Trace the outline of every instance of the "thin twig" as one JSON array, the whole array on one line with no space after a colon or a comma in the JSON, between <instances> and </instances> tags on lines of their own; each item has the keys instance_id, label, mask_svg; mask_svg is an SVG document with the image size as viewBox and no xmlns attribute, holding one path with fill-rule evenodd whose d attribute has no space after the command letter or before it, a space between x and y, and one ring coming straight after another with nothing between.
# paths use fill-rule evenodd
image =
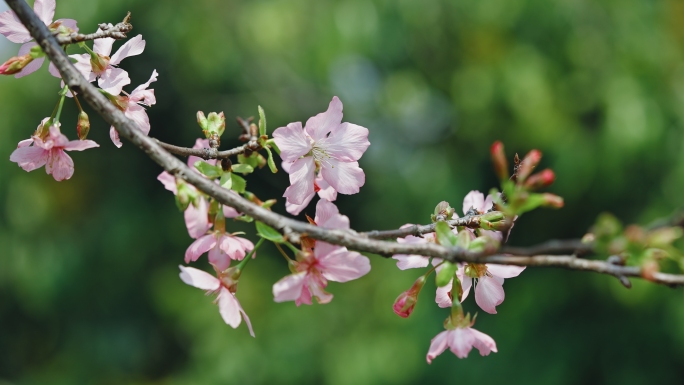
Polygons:
<instances>
[{"instance_id":1,"label":"thin twig","mask_svg":"<svg viewBox=\"0 0 684 385\"><path fill-rule=\"evenodd\" d=\"M218 201L269 225L287 235L290 239L296 234L362 251L388 256L395 254L414 254L440 258L452 261L458 261L536 266L561 267L576 270L590 271L617 276L642 277L641 267L616 265L603 261L579 259L572 256L526 256L492 255L495 251L489 250L482 253L476 253L456 247L446 247L432 243L416 244L390 242L368 238L352 230L325 229L292 219L263 208L220 186L188 168L185 164L168 152L155 140L142 133L133 122L111 103L91 84L85 79L69 60L56 39L24 0L6 0L7 4L11 7L45 53L54 64L71 90L81 93L90 106L108 123L114 126L120 135L142 150L152 159L170 173L195 186ZM655 273L650 276L652 282L670 285L684 285L684 275Z\"/></svg>"},{"instance_id":2,"label":"thin twig","mask_svg":"<svg viewBox=\"0 0 684 385\"><path fill-rule=\"evenodd\" d=\"M226 159L244 153L248 150L257 151L262 148L258 144L251 142L245 144L229 150L219 151L217 149L209 148L200 148L200 149L181 147L159 141L158 139L154 139L157 143L167 151L173 154L181 156L194 156L202 158L206 160L213 159Z\"/></svg>"},{"instance_id":3,"label":"thin twig","mask_svg":"<svg viewBox=\"0 0 684 385\"><path fill-rule=\"evenodd\" d=\"M130 11L123 21L114 25L110 23L103 23L98 25L99 29L95 32L90 34L80 34L75 32L67 36L59 35L56 38L59 44L63 45L79 43L80 42L104 38L111 38L119 40L128 38L126 34L132 30L133 26L128 22L130 19Z\"/></svg>"}]
</instances>

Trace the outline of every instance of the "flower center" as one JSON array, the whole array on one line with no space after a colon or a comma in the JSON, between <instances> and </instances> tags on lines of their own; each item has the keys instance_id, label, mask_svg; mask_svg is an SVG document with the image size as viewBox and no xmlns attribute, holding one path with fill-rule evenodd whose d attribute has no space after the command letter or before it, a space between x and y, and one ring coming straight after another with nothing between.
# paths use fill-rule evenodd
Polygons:
<instances>
[{"instance_id":1,"label":"flower center","mask_svg":"<svg viewBox=\"0 0 684 385\"><path fill-rule=\"evenodd\" d=\"M465 275L471 278L479 278L487 274L487 268L485 264L468 264L465 268Z\"/></svg>"},{"instance_id":2,"label":"flower center","mask_svg":"<svg viewBox=\"0 0 684 385\"><path fill-rule=\"evenodd\" d=\"M314 144L312 148L311 153L317 165L323 165L330 166L329 160L331 157L327 152L325 147L324 147L319 144Z\"/></svg>"}]
</instances>

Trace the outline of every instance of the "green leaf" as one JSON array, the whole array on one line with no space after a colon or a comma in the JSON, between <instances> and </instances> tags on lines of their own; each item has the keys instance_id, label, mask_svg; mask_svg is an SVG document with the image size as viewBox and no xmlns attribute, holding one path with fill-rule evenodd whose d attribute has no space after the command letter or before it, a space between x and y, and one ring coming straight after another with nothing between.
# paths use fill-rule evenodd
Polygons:
<instances>
[{"instance_id":1,"label":"green leaf","mask_svg":"<svg viewBox=\"0 0 684 385\"><path fill-rule=\"evenodd\" d=\"M233 190L239 193L244 193L246 188L246 183L245 179L233 173L231 173L232 185L232 190Z\"/></svg>"},{"instance_id":2,"label":"green leaf","mask_svg":"<svg viewBox=\"0 0 684 385\"><path fill-rule=\"evenodd\" d=\"M254 169L251 165L245 164L236 164L232 165L232 171L235 172L245 174L253 173Z\"/></svg>"},{"instance_id":3,"label":"green leaf","mask_svg":"<svg viewBox=\"0 0 684 385\"><path fill-rule=\"evenodd\" d=\"M238 163L243 164L251 166L252 168L256 168L258 165L259 161L257 157L256 158L257 153L253 153L252 155L248 157L244 156L244 154L239 154L238 157Z\"/></svg>"},{"instance_id":4,"label":"green leaf","mask_svg":"<svg viewBox=\"0 0 684 385\"><path fill-rule=\"evenodd\" d=\"M251 216L243 215L239 216L234 218L233 219L249 223L253 222L254 220Z\"/></svg>"},{"instance_id":5,"label":"green leaf","mask_svg":"<svg viewBox=\"0 0 684 385\"><path fill-rule=\"evenodd\" d=\"M437 273L436 278L436 285L439 287L443 287L447 285L451 280L454 276L459 265L444 261L442 266L443 266L441 270Z\"/></svg>"},{"instance_id":6,"label":"green leaf","mask_svg":"<svg viewBox=\"0 0 684 385\"><path fill-rule=\"evenodd\" d=\"M435 227L438 243L442 245L447 247L456 245L458 240L456 235L452 233L451 229L447 223L443 222L438 222Z\"/></svg>"},{"instance_id":7,"label":"green leaf","mask_svg":"<svg viewBox=\"0 0 684 385\"><path fill-rule=\"evenodd\" d=\"M275 164L272 153L268 147L264 147L268 154L268 165L272 173L277 173L278 170Z\"/></svg>"},{"instance_id":8,"label":"green leaf","mask_svg":"<svg viewBox=\"0 0 684 385\"><path fill-rule=\"evenodd\" d=\"M214 166L206 162L200 160L194 163L194 167L198 170L204 175L210 178L216 178L222 176L223 172L222 168L219 166Z\"/></svg>"},{"instance_id":9,"label":"green leaf","mask_svg":"<svg viewBox=\"0 0 684 385\"><path fill-rule=\"evenodd\" d=\"M529 195L522 204L517 207L516 212L517 216L535 209L543 205L546 200L542 194L529 194Z\"/></svg>"},{"instance_id":10,"label":"green leaf","mask_svg":"<svg viewBox=\"0 0 684 385\"><path fill-rule=\"evenodd\" d=\"M230 189L232 188L232 176L231 178L232 173L228 172L227 172L222 175L220 180L220 184L223 188Z\"/></svg>"},{"instance_id":11,"label":"green leaf","mask_svg":"<svg viewBox=\"0 0 684 385\"><path fill-rule=\"evenodd\" d=\"M266 239L275 243L283 243L284 241L283 237L278 231L267 225L261 222L256 221L256 228L258 235L265 239Z\"/></svg>"},{"instance_id":12,"label":"green leaf","mask_svg":"<svg viewBox=\"0 0 684 385\"><path fill-rule=\"evenodd\" d=\"M274 140L275 139L270 139L266 141L266 145L269 146L276 151L276 153L280 155L281 151L280 150L276 144Z\"/></svg>"},{"instance_id":13,"label":"green leaf","mask_svg":"<svg viewBox=\"0 0 684 385\"><path fill-rule=\"evenodd\" d=\"M258 105L259 119L259 132L260 136L262 135L266 135L266 130L267 130L265 113L262 107Z\"/></svg>"}]
</instances>

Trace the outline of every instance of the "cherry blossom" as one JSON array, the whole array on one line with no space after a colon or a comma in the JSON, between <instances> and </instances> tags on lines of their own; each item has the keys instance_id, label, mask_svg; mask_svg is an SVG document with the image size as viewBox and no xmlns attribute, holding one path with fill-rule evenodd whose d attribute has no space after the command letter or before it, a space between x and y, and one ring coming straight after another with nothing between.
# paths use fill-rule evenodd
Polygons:
<instances>
[{"instance_id":1,"label":"cherry blossom","mask_svg":"<svg viewBox=\"0 0 684 385\"><path fill-rule=\"evenodd\" d=\"M115 38L106 38L96 39L93 44L92 53L71 55L69 56L76 60L75 66L89 82L98 80L98 84L103 90L112 95L119 95L123 87L131 83L128 73L124 70L116 67L122 60L128 57L138 55L142 53L145 47L146 42L142 39L142 35L138 35L128 41L123 45L109 58ZM57 72L52 74L59 77Z\"/></svg>"},{"instance_id":2,"label":"cherry blossom","mask_svg":"<svg viewBox=\"0 0 684 385\"><path fill-rule=\"evenodd\" d=\"M396 254L391 257L397 261L397 267L402 270L427 267L430 263L430 258L425 256L415 255ZM427 233L420 237L409 235L403 238L397 238L398 243L416 244L427 243L435 243L435 233ZM433 258L433 265L436 265L442 261L440 258ZM411 224L405 224L399 228L403 228L414 226ZM452 229L452 233L458 234L457 228ZM452 219L458 218L458 214L453 214Z\"/></svg>"},{"instance_id":3,"label":"cherry blossom","mask_svg":"<svg viewBox=\"0 0 684 385\"><path fill-rule=\"evenodd\" d=\"M298 260L293 263L294 274L284 277L273 286L273 293L276 302L294 301L299 307L302 303L312 305L312 297L316 297L318 303L323 304L330 302L334 298L332 294L325 292L328 280L338 282L347 282L361 277L370 271L370 263L368 258L356 252L349 251L344 247L333 245L320 241L316 241L313 251L304 251L298 255ZM325 199L321 199L317 205L316 216L314 220L318 226L328 228L349 228L349 218L340 214L336 206Z\"/></svg>"},{"instance_id":4,"label":"cherry blossom","mask_svg":"<svg viewBox=\"0 0 684 385\"><path fill-rule=\"evenodd\" d=\"M426 358L429 365L434 358L442 353L449 347L452 352L459 358L466 358L474 346L478 350L482 356L486 356L492 352L497 352L496 342L491 337L469 326L463 326L443 331L433 338Z\"/></svg>"},{"instance_id":5,"label":"cherry blossom","mask_svg":"<svg viewBox=\"0 0 684 385\"><path fill-rule=\"evenodd\" d=\"M9 10L4 12L0 13L0 33L12 42L22 44L19 50L18 56L22 56L28 54L34 46L38 45L34 42L30 42L32 38L25 26L22 24L13 11ZM69 34L73 32L78 32L77 22L72 19L60 19L53 22L53 18L55 13L56 4L55 0L36 0L33 8L37 15L50 30L52 33L57 32L63 34ZM35 59L14 76L20 78L36 71L41 67L45 59L43 56ZM54 73L59 73L51 62L50 65L50 71Z\"/></svg>"},{"instance_id":6,"label":"cherry blossom","mask_svg":"<svg viewBox=\"0 0 684 385\"><path fill-rule=\"evenodd\" d=\"M244 259L245 255L255 248L251 241L220 231L214 231L195 240L186 251L185 256L185 262L188 263L195 260L208 251L208 260L220 270L224 270L229 267L231 260L240 260ZM256 258L256 253L253 253L252 258Z\"/></svg>"},{"instance_id":7,"label":"cherry blossom","mask_svg":"<svg viewBox=\"0 0 684 385\"><path fill-rule=\"evenodd\" d=\"M243 317L248 327L251 336L254 337L255 335L249 318L242 308L235 295L236 285L229 277L218 272L219 278L215 277L201 270L190 267L179 266L181 271L180 277L184 283L205 290L209 293L218 293L217 302L219 308L219 312L225 323L234 328L239 326Z\"/></svg>"},{"instance_id":8,"label":"cherry blossom","mask_svg":"<svg viewBox=\"0 0 684 385\"><path fill-rule=\"evenodd\" d=\"M463 213L467 214L470 209L474 209L479 214L484 214L493 208L493 197L488 194L485 200L484 194L476 190L472 190L466 195L463 202ZM503 236L501 232L497 231L485 230L480 229L479 231L481 235L486 235L500 242L503 240Z\"/></svg>"},{"instance_id":9,"label":"cherry blossom","mask_svg":"<svg viewBox=\"0 0 684 385\"><path fill-rule=\"evenodd\" d=\"M283 169L290 174L291 186L287 188L284 194L290 206L290 212L301 211L303 205L312 199L316 191L316 178L318 174L334 191L344 194L356 194L365 182L365 175L357 162L369 146L368 129L351 123L342 123L342 102L335 96L330 103L327 111L310 118L303 129L301 122L294 122L273 131L273 138L281 151L280 155L283 160ZM319 191L328 187L318 183ZM325 198L333 198L329 194Z\"/></svg>"},{"instance_id":10,"label":"cherry blossom","mask_svg":"<svg viewBox=\"0 0 684 385\"><path fill-rule=\"evenodd\" d=\"M32 171L45 165L46 174L51 174L55 180L59 181L70 179L74 172L74 163L70 156L65 153L65 151L79 151L100 146L92 140L79 140L69 141L65 135L61 134L58 123L49 127L49 133L44 139L38 136L19 142L17 149L10 155L10 161L15 162L26 171ZM39 126L39 130L46 123L49 118L45 118Z\"/></svg>"},{"instance_id":11,"label":"cherry blossom","mask_svg":"<svg viewBox=\"0 0 684 385\"><path fill-rule=\"evenodd\" d=\"M116 105L123 111L125 116L134 121L138 128L148 136L150 129L150 124L149 119L144 107L150 107L156 103L154 89L147 89L151 83L157 80L158 73L154 70L150 79L145 83L135 88L132 93L125 96L116 96ZM113 126L110 129L110 138L115 145L120 148L122 145L118 133ZM193 166L189 164L190 168Z\"/></svg>"}]
</instances>

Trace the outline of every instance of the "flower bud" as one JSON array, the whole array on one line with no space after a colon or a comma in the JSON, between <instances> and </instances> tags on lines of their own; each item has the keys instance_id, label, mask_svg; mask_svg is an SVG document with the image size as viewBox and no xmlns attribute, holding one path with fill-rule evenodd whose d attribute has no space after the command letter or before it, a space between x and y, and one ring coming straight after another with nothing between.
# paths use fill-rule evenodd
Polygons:
<instances>
[{"instance_id":1,"label":"flower bud","mask_svg":"<svg viewBox=\"0 0 684 385\"><path fill-rule=\"evenodd\" d=\"M95 74L100 74L104 72L109 65L110 59L108 56L103 55L95 53L91 53L90 62L92 69Z\"/></svg>"},{"instance_id":2,"label":"flower bud","mask_svg":"<svg viewBox=\"0 0 684 385\"><path fill-rule=\"evenodd\" d=\"M197 114L197 121L202 130L205 132L207 131L208 123L207 119L205 115L202 111L198 111Z\"/></svg>"},{"instance_id":3,"label":"flower bud","mask_svg":"<svg viewBox=\"0 0 684 385\"><path fill-rule=\"evenodd\" d=\"M554 172L550 169L546 169L531 176L525 181L525 187L532 189L537 189L549 186L555 181L555 176Z\"/></svg>"},{"instance_id":4,"label":"flower bud","mask_svg":"<svg viewBox=\"0 0 684 385\"><path fill-rule=\"evenodd\" d=\"M77 129L78 136L80 140L84 140L86 139L90 129L90 125L89 118L85 111L81 111L78 116Z\"/></svg>"},{"instance_id":5,"label":"flower bud","mask_svg":"<svg viewBox=\"0 0 684 385\"><path fill-rule=\"evenodd\" d=\"M18 73L22 70L30 63L34 60L30 53L22 56L16 56L11 58L1 65L0 66L0 75L10 75Z\"/></svg>"},{"instance_id":6,"label":"flower bud","mask_svg":"<svg viewBox=\"0 0 684 385\"><path fill-rule=\"evenodd\" d=\"M521 182L525 181L526 179L531 173L541 160L542 155L539 150L534 149L529 152L524 158L520 164L517 175L518 175L518 181Z\"/></svg>"},{"instance_id":7,"label":"flower bud","mask_svg":"<svg viewBox=\"0 0 684 385\"><path fill-rule=\"evenodd\" d=\"M497 141L491 146L490 151L496 175L503 181L509 178L509 174L508 163L505 154L503 143L501 141Z\"/></svg>"},{"instance_id":8,"label":"flower bud","mask_svg":"<svg viewBox=\"0 0 684 385\"><path fill-rule=\"evenodd\" d=\"M208 114L207 125L207 131L210 133L216 133L220 136L222 135L225 129L225 116L223 112L218 113L212 112Z\"/></svg>"},{"instance_id":9,"label":"flower bud","mask_svg":"<svg viewBox=\"0 0 684 385\"><path fill-rule=\"evenodd\" d=\"M543 205L548 207L561 208L564 206L564 202L563 198L554 194L546 193L542 194L544 201Z\"/></svg>"},{"instance_id":10,"label":"flower bud","mask_svg":"<svg viewBox=\"0 0 684 385\"><path fill-rule=\"evenodd\" d=\"M444 221L451 219L456 210L451 207L447 201L442 201L435 207L434 214L430 216L433 222Z\"/></svg>"},{"instance_id":11,"label":"flower bud","mask_svg":"<svg viewBox=\"0 0 684 385\"><path fill-rule=\"evenodd\" d=\"M424 285L426 281L426 277L423 275L418 278L414 283L410 289L400 294L398 298L394 301L393 310L399 316L404 318L408 318L412 312L417 302L420 291Z\"/></svg>"}]
</instances>

